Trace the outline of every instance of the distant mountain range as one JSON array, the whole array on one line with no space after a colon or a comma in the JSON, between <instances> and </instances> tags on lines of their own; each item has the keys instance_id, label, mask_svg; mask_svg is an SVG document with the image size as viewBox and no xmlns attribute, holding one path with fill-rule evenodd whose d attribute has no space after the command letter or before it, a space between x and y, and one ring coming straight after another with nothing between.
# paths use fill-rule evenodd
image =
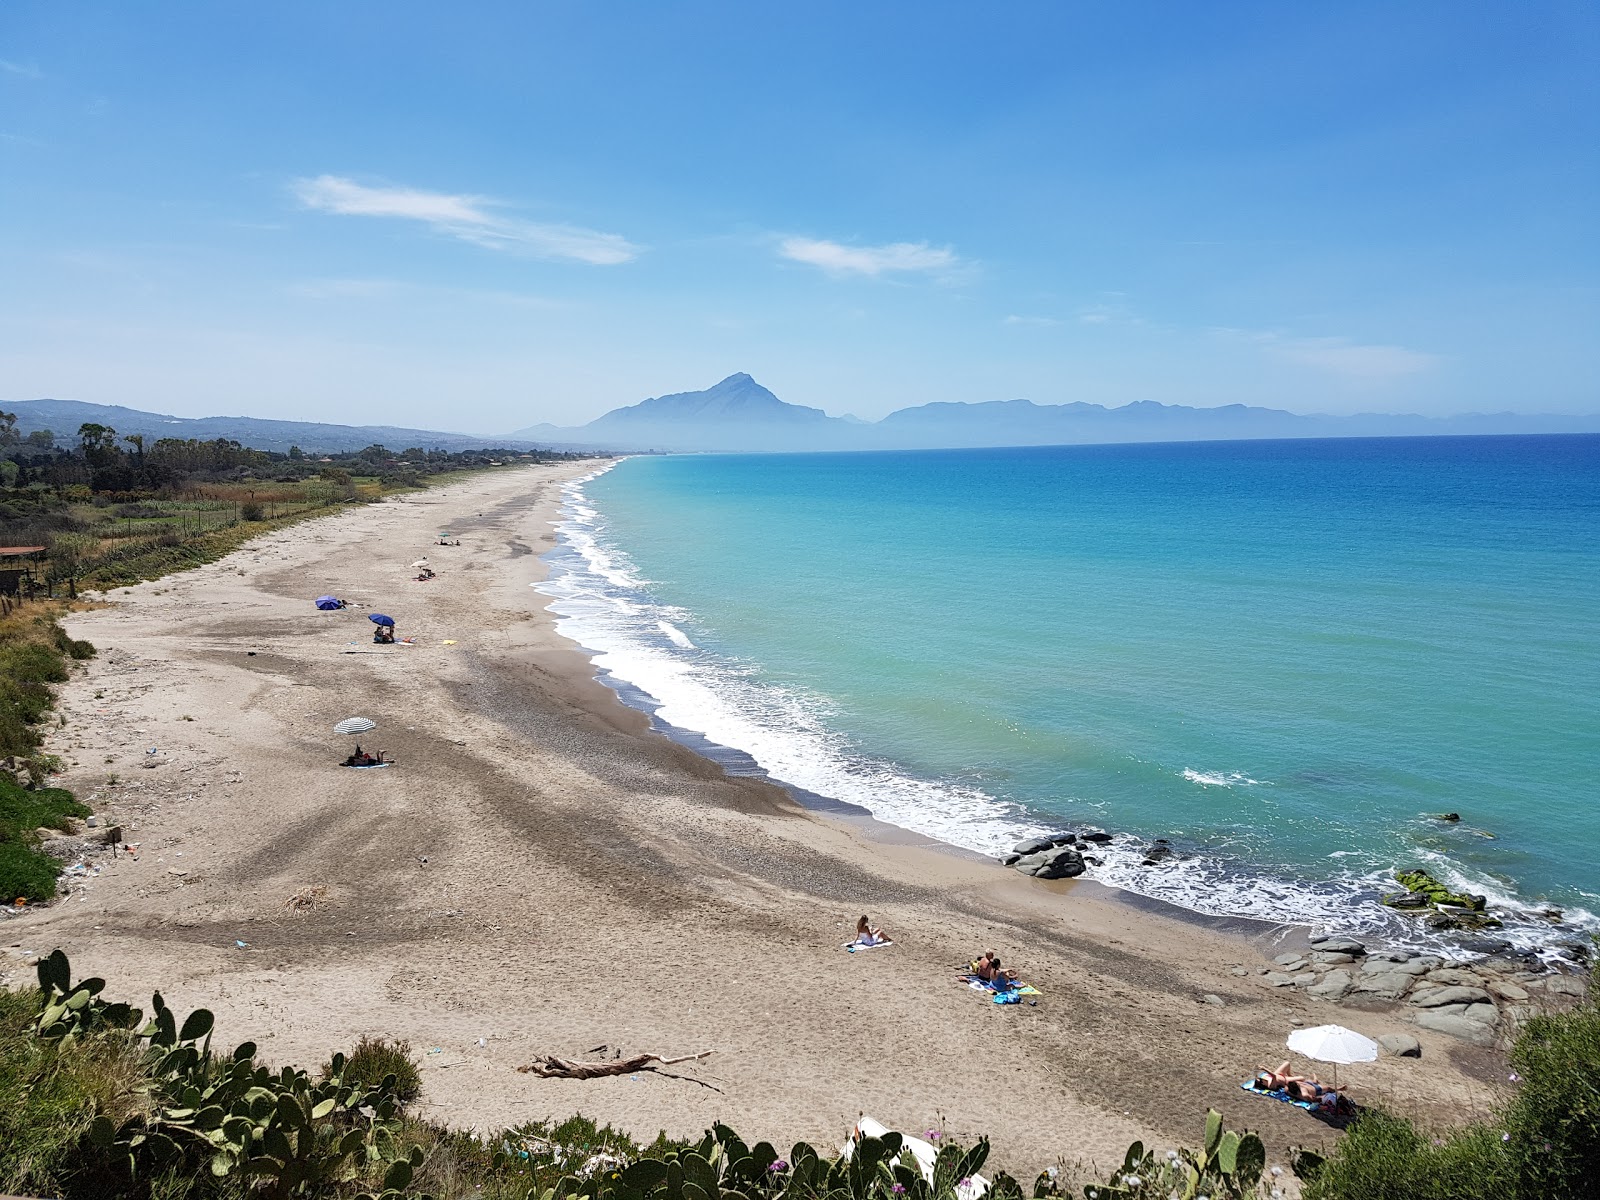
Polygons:
<instances>
[{"instance_id":1,"label":"distant mountain range","mask_svg":"<svg viewBox=\"0 0 1600 1200\"><path fill-rule=\"evenodd\" d=\"M738 373L705 390L661 396L609 412L580 427L537 425L515 432L512 437L596 449L651 449L681 451L775 451L951 448L1066 444L1327 437L1600 432L1600 416L1477 414L1438 418L1409 415L1365 414L1350 416L1306 415L1238 404L1205 409L1141 401L1114 408L1079 402L1044 406L1025 399L971 403L933 403L896 410L876 423L831 416L818 409L785 403L747 374Z\"/></svg>"},{"instance_id":2,"label":"distant mountain range","mask_svg":"<svg viewBox=\"0 0 1600 1200\"><path fill-rule=\"evenodd\" d=\"M75 439L79 425L91 422L151 438L232 439L256 448L283 451L296 444L309 453L351 452L379 442L393 449L554 448L613 451L749 451L883 450L1240 439L1600 432L1600 416L1479 414L1434 418L1412 415L1364 414L1349 416L1309 415L1238 404L1205 409L1143 401L1114 408L1080 402L1044 406L1025 399L971 403L938 402L896 410L876 423L829 415L820 409L786 403L746 374L739 372L704 390L663 395L610 411L582 426L533 425L500 438L387 426L355 426L237 417L180 418L120 407L50 399L0 403L0 408L16 412L21 433L47 428L63 439Z\"/></svg>"},{"instance_id":3,"label":"distant mountain range","mask_svg":"<svg viewBox=\"0 0 1600 1200\"><path fill-rule=\"evenodd\" d=\"M0 409L17 413L17 429L24 434L48 428L60 439L75 440L79 426L88 422L113 427L119 435L140 435L152 440L164 437L204 440L232 439L252 448L285 452L295 444L306 452L323 454L360 450L377 442L397 451L413 447L448 450L491 448L530 449L532 444L512 438L489 438L388 426L356 426L237 417L180 418L122 407L64 400L42 399L0 404Z\"/></svg>"}]
</instances>

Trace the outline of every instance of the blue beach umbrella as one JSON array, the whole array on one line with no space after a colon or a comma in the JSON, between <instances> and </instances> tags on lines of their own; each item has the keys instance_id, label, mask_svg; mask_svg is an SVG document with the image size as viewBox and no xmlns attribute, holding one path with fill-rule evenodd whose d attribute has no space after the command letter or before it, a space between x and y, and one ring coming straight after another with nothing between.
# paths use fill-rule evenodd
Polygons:
<instances>
[{"instance_id":1,"label":"blue beach umbrella","mask_svg":"<svg viewBox=\"0 0 1600 1200\"><path fill-rule=\"evenodd\" d=\"M328 611L338 610L341 606L341 603L336 597L329 595L316 597L315 605L319 610Z\"/></svg>"},{"instance_id":2,"label":"blue beach umbrella","mask_svg":"<svg viewBox=\"0 0 1600 1200\"><path fill-rule=\"evenodd\" d=\"M393 627L396 623L392 617L379 613L374 613L369 615L369 620L378 625Z\"/></svg>"}]
</instances>

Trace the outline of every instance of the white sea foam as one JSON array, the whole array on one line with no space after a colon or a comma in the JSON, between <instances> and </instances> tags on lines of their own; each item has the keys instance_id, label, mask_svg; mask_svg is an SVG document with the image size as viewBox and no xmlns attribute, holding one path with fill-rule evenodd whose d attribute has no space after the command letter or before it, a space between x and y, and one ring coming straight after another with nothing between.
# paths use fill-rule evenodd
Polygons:
<instances>
[{"instance_id":1,"label":"white sea foam","mask_svg":"<svg viewBox=\"0 0 1600 1200\"><path fill-rule=\"evenodd\" d=\"M628 557L607 535L604 518L584 493L584 485L616 465L609 464L565 486L550 577L536 587L549 597L562 632L589 650L599 668L650 697L660 720L746 754L774 778L797 788L856 805L885 821L982 854L1003 855L1016 841L1058 829L1022 806L958 781L922 778L863 752L829 722L831 706L822 696L765 682L756 669L698 646L674 623L686 614L654 597ZM1376 900L1395 883L1375 862L1354 863L1331 880L1306 881L1291 869L1234 861L1222 855L1186 852L1154 866L1145 866L1148 846L1138 838L1118 834L1110 844L1095 848L1089 878L1210 916L1239 917L1373 935L1401 944L1439 946L1439 939ZM1528 919L1511 921L1503 935L1521 948L1540 948L1550 929L1532 907L1482 879L1468 877L1441 855L1429 867L1451 886L1487 894L1493 907ZM1241 772L1215 772L1184 768L1181 776L1202 787L1258 786L1261 782ZM1600 928L1590 913L1569 913L1569 927ZM1329 857L1365 857L1350 850Z\"/></svg>"},{"instance_id":2,"label":"white sea foam","mask_svg":"<svg viewBox=\"0 0 1600 1200\"><path fill-rule=\"evenodd\" d=\"M1225 787L1257 785L1261 782L1238 772L1227 773L1198 771L1192 768L1185 768L1181 773L1182 778L1207 787Z\"/></svg>"},{"instance_id":3,"label":"white sea foam","mask_svg":"<svg viewBox=\"0 0 1600 1200\"><path fill-rule=\"evenodd\" d=\"M697 649L695 645L685 633L670 622L665 620L657 620L657 627L677 646L682 649Z\"/></svg>"}]
</instances>

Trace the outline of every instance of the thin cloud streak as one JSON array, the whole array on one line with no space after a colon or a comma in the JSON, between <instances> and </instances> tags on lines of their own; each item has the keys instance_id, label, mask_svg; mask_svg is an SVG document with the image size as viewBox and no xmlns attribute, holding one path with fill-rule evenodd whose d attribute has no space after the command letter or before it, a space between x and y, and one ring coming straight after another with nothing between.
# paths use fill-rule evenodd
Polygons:
<instances>
[{"instance_id":1,"label":"thin cloud streak","mask_svg":"<svg viewBox=\"0 0 1600 1200\"><path fill-rule=\"evenodd\" d=\"M1442 361L1440 356L1395 345L1357 343L1348 338L1336 336L1304 337L1290 336L1275 332L1223 328L1213 331L1219 335L1257 344L1279 358L1353 380L1375 383L1386 382L1431 371Z\"/></svg>"},{"instance_id":2,"label":"thin cloud streak","mask_svg":"<svg viewBox=\"0 0 1600 1200\"><path fill-rule=\"evenodd\" d=\"M946 272L958 266L960 261L950 248L934 247L927 243L893 243L880 246L850 246L833 241L789 236L781 241L778 251L781 257L817 267L834 276L859 275L873 277L891 273L922 272Z\"/></svg>"},{"instance_id":3,"label":"thin cloud streak","mask_svg":"<svg viewBox=\"0 0 1600 1200\"><path fill-rule=\"evenodd\" d=\"M0 59L0 69L7 73L28 79L37 80L44 78L43 72L34 65Z\"/></svg>"},{"instance_id":4,"label":"thin cloud streak","mask_svg":"<svg viewBox=\"0 0 1600 1200\"><path fill-rule=\"evenodd\" d=\"M635 259L640 249L621 236L571 225L530 222L504 216L491 210L496 202L481 196L432 192L406 187L369 187L344 177L323 175L294 181L293 191L304 208L339 215L395 218L421 222L437 232L484 248L539 258L569 260L594 265L617 265Z\"/></svg>"}]
</instances>

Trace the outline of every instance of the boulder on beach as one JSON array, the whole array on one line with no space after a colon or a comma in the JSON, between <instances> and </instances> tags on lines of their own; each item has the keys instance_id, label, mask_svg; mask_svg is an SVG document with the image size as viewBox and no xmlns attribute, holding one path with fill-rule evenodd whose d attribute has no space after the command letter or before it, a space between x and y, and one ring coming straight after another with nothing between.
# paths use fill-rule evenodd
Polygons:
<instances>
[{"instance_id":1,"label":"boulder on beach","mask_svg":"<svg viewBox=\"0 0 1600 1200\"><path fill-rule=\"evenodd\" d=\"M1391 1055L1398 1057L1421 1057L1421 1046L1417 1039L1409 1034L1382 1034L1375 1039L1381 1048Z\"/></svg>"},{"instance_id":2,"label":"boulder on beach","mask_svg":"<svg viewBox=\"0 0 1600 1200\"><path fill-rule=\"evenodd\" d=\"M1079 852L1069 847L1055 847L1020 857L1013 865L1016 870L1032 877L1049 880L1076 877L1085 871L1085 861Z\"/></svg>"},{"instance_id":3,"label":"boulder on beach","mask_svg":"<svg viewBox=\"0 0 1600 1200\"><path fill-rule=\"evenodd\" d=\"M1043 836L1024 840L1014 845L1012 849L1013 855L1024 856L1035 854L1052 848L1055 844L1053 837Z\"/></svg>"},{"instance_id":4,"label":"boulder on beach","mask_svg":"<svg viewBox=\"0 0 1600 1200\"><path fill-rule=\"evenodd\" d=\"M1414 1019L1419 1026L1482 1046L1493 1047L1499 1039L1493 1027L1450 1011L1425 1010L1417 1013Z\"/></svg>"}]
</instances>

